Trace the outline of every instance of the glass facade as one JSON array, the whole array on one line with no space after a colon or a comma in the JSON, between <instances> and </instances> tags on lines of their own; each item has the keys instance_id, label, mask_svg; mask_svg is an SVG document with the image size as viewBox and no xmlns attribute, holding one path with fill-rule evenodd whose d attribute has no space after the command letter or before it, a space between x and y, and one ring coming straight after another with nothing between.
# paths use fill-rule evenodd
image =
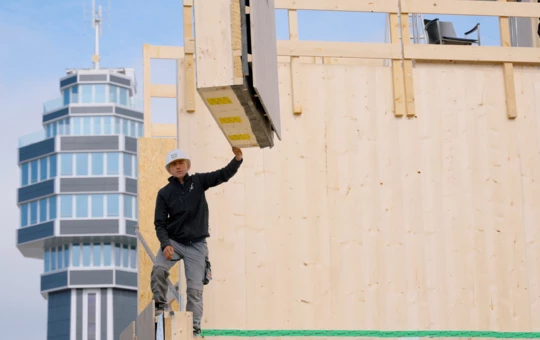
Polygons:
<instances>
[{"instance_id":1,"label":"glass facade","mask_svg":"<svg viewBox=\"0 0 540 340\"><path fill-rule=\"evenodd\" d=\"M111 242L103 242L99 243L91 242L84 242L82 243L76 243L47 248L45 251L44 262L44 272L47 273L69 269L93 268L100 269L112 268L135 271L137 267L137 252L135 246Z\"/></svg>"},{"instance_id":2,"label":"glass facade","mask_svg":"<svg viewBox=\"0 0 540 340\"><path fill-rule=\"evenodd\" d=\"M90 117L75 117L65 118L45 124L46 138L54 137L58 135L63 136L84 136L107 135L124 135L136 138L143 136L143 123L138 121L124 118L109 116L92 116Z\"/></svg>"},{"instance_id":3,"label":"glass facade","mask_svg":"<svg viewBox=\"0 0 540 340\"><path fill-rule=\"evenodd\" d=\"M125 218L131 220L137 220L137 199L135 195L131 194L62 194L58 196L59 202L59 212L56 212L62 220L71 219L93 219L116 218Z\"/></svg>"},{"instance_id":4,"label":"glass facade","mask_svg":"<svg viewBox=\"0 0 540 340\"><path fill-rule=\"evenodd\" d=\"M85 177L90 176L94 177L107 176L116 176L121 175L132 178L137 178L137 155L121 152L83 152L81 153L63 153L59 154L59 173L61 177Z\"/></svg>"},{"instance_id":5,"label":"glass facade","mask_svg":"<svg viewBox=\"0 0 540 340\"><path fill-rule=\"evenodd\" d=\"M21 176L21 187L34 184L48 180L57 177L57 155L55 154L53 155L47 156L31 160L20 164Z\"/></svg>"},{"instance_id":6,"label":"glass facade","mask_svg":"<svg viewBox=\"0 0 540 340\"><path fill-rule=\"evenodd\" d=\"M135 107L135 100L130 97L128 88L110 84L82 84L78 85L74 85L63 90L62 93L62 105L77 104L115 104L128 107ZM54 106L53 104L49 108Z\"/></svg>"},{"instance_id":7,"label":"glass facade","mask_svg":"<svg viewBox=\"0 0 540 340\"><path fill-rule=\"evenodd\" d=\"M21 227L27 227L43 223L50 221L54 221L58 217L57 210L57 196L50 196L50 197L33 200L29 202L24 203L20 205L20 223Z\"/></svg>"},{"instance_id":8,"label":"glass facade","mask_svg":"<svg viewBox=\"0 0 540 340\"><path fill-rule=\"evenodd\" d=\"M102 177L121 176L125 178L137 179L138 174L137 155L123 152L84 152L80 153L60 153L28 161L20 164L21 174L21 188L59 177ZM137 196L129 193L97 194L59 194L53 196L27 201L20 205L20 227L26 227L54 220L58 217L62 219L69 218L99 218L120 217L137 220Z\"/></svg>"}]
</instances>

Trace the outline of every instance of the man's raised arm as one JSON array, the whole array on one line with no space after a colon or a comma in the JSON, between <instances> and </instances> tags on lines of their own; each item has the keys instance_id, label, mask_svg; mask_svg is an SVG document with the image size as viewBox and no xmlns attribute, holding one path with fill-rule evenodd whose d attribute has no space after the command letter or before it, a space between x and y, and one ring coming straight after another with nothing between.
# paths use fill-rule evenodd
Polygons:
<instances>
[{"instance_id":1,"label":"man's raised arm","mask_svg":"<svg viewBox=\"0 0 540 340\"><path fill-rule=\"evenodd\" d=\"M240 166L243 162L243 155L241 149L233 146L233 152L235 156L224 168L211 172L199 174L201 178L201 182L203 186L204 190L206 190L209 188L214 187L230 180L237 172Z\"/></svg>"}]
</instances>

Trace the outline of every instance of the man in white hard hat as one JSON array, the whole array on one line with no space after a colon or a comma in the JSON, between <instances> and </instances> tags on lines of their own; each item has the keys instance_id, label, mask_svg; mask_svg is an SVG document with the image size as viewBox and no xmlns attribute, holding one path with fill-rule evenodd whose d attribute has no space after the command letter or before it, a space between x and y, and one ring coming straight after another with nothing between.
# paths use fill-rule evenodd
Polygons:
<instances>
[{"instance_id":1,"label":"man in white hard hat","mask_svg":"<svg viewBox=\"0 0 540 340\"><path fill-rule=\"evenodd\" d=\"M191 166L191 160L182 150L176 149L169 152L166 157L165 167L169 173L168 183L157 192L154 223L160 246L151 275L151 287L156 305L156 315L161 314L166 307L167 280L170 268L178 261L183 259L187 284L187 301L186 310L193 312L193 320L194 336L199 336L201 329L201 322L203 311L203 287L210 279L210 265L206 238L210 236L209 231L209 210L204 191L226 182L236 174L243 161L242 151L234 146L232 150L235 156L224 168L212 172L189 174Z\"/></svg>"}]
</instances>

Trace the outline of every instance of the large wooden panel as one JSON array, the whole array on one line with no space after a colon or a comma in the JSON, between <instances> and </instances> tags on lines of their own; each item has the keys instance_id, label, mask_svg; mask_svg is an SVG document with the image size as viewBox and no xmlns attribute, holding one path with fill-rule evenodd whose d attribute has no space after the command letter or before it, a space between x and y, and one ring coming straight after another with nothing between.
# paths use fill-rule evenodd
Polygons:
<instances>
[{"instance_id":1,"label":"large wooden panel","mask_svg":"<svg viewBox=\"0 0 540 340\"><path fill-rule=\"evenodd\" d=\"M299 116L292 113L290 64L279 62L280 104L284 139L272 149L245 149L245 161L237 175L229 182L208 191L211 231L209 243L214 279L205 289L204 329L323 329L540 331L540 290L538 233L540 197L540 169L539 134L540 105L536 83L540 83L540 70L515 66L516 99L519 115L515 120L507 120L502 67L490 65L417 64L413 70L417 118L393 116L392 69L381 66L300 64L303 87L300 99L304 114ZM194 171L210 171L224 166L233 157L229 146L210 114L181 115L180 142L193 157ZM169 143L158 140L141 140L141 215L149 232L154 201L149 199L164 180L162 160Z\"/></svg>"},{"instance_id":2,"label":"large wooden panel","mask_svg":"<svg viewBox=\"0 0 540 340\"><path fill-rule=\"evenodd\" d=\"M216 0L210 1L196 0L193 7L194 11L195 51L196 61L195 65L196 83L197 88L205 88L230 85L234 84L233 73L233 58L231 24L231 0Z\"/></svg>"},{"instance_id":3,"label":"large wooden panel","mask_svg":"<svg viewBox=\"0 0 540 340\"><path fill-rule=\"evenodd\" d=\"M277 67L277 45L275 23L275 11L274 0L250 1L250 16L252 55L253 79L253 85L258 94L279 139L281 139L280 104L279 99L279 85Z\"/></svg>"}]
</instances>

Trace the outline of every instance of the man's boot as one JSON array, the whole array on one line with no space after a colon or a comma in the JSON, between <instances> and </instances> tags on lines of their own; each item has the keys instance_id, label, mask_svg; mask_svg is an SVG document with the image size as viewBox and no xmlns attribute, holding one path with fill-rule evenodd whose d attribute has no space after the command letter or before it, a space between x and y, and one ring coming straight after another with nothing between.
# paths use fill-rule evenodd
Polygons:
<instances>
[{"instance_id":1,"label":"man's boot","mask_svg":"<svg viewBox=\"0 0 540 340\"><path fill-rule=\"evenodd\" d=\"M201 324L203 312L203 292L200 290L189 288L187 290L187 298L186 311L193 312L193 333L194 337L200 336L201 332Z\"/></svg>"}]
</instances>

